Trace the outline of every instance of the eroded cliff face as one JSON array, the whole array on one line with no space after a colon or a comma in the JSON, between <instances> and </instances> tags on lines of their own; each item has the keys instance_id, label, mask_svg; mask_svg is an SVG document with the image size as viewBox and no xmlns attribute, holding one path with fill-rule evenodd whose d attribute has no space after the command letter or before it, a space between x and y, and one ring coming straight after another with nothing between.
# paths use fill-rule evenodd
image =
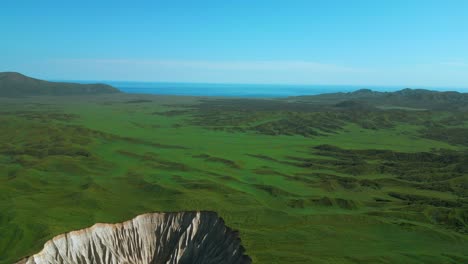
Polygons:
<instances>
[{"instance_id":1,"label":"eroded cliff face","mask_svg":"<svg viewBox=\"0 0 468 264\"><path fill-rule=\"evenodd\" d=\"M34 255L21 260L17 264L98 264L176 264L186 264L190 263L205 264L217 263L236 264L251 263L251 259L244 254L244 250L240 243L237 233L225 226L224 221L213 212L180 212L178 213L158 213L144 214L126 222L114 224L96 224L89 228L59 235L46 242L42 251Z\"/></svg>"}]
</instances>

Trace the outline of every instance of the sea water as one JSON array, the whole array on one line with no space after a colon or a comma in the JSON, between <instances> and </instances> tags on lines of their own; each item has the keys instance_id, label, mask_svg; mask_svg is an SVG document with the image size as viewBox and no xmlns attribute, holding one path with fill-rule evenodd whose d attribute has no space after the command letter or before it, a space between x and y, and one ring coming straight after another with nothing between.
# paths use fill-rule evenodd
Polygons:
<instances>
[{"instance_id":1,"label":"sea water","mask_svg":"<svg viewBox=\"0 0 468 264\"><path fill-rule=\"evenodd\" d=\"M403 89L409 87L400 86L344 85L310 85L266 84L233 84L197 83L149 82L136 82L114 81L74 81L82 83L103 83L111 85L126 93L170 95L201 96L239 97L266 97L270 98L307 95L314 95L327 93L348 92L352 92L361 89L370 89L374 91L387 92L391 92ZM455 90L454 91L466 92L459 89L437 88L430 88L420 87L427 89L441 91Z\"/></svg>"},{"instance_id":2,"label":"sea water","mask_svg":"<svg viewBox=\"0 0 468 264\"><path fill-rule=\"evenodd\" d=\"M377 91L392 91L399 90L400 87L372 87L341 85L300 85L258 84L224 84L202 83L180 83L140 82L112 82L107 83L126 93L138 93L151 94L172 95L203 96L217 96L240 97L283 97L305 95L314 95L326 93L346 92L350 92L364 88L368 88Z\"/></svg>"}]
</instances>

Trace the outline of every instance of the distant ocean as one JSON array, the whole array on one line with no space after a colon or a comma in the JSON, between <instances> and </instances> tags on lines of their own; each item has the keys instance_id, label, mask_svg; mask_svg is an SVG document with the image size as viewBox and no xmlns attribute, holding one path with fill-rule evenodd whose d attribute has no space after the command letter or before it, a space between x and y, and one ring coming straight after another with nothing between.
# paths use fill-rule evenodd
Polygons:
<instances>
[{"instance_id":1,"label":"distant ocean","mask_svg":"<svg viewBox=\"0 0 468 264\"><path fill-rule=\"evenodd\" d=\"M112 81L74 81L82 83L94 83L99 82L111 85L126 93L170 95L203 96L250 97L268 97L272 98L305 95L314 95L327 93L346 92L350 92L362 89L370 89L375 91L388 92L400 90L408 87L400 86L366 86L344 85L295 85L263 84L224 84L202 83L180 83L158 82L134 82ZM452 90L457 90L461 92L466 92L466 89L423 88L426 89L443 91Z\"/></svg>"}]
</instances>

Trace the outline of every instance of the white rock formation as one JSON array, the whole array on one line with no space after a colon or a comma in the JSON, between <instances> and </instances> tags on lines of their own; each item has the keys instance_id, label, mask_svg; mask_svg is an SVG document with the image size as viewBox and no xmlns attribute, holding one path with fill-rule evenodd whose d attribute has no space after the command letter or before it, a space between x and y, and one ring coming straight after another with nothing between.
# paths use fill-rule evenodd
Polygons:
<instances>
[{"instance_id":1,"label":"white rock formation","mask_svg":"<svg viewBox=\"0 0 468 264\"><path fill-rule=\"evenodd\" d=\"M217 263L236 264L251 263L250 258L245 255L239 239L237 233L225 226L224 221L213 212L182 212L178 213L158 213L144 214L126 222L114 224L96 224L88 228L59 235L46 242L42 251L34 255L21 260L16 264L137 264L186 264L190 263L203 264L212 264Z\"/></svg>"}]
</instances>

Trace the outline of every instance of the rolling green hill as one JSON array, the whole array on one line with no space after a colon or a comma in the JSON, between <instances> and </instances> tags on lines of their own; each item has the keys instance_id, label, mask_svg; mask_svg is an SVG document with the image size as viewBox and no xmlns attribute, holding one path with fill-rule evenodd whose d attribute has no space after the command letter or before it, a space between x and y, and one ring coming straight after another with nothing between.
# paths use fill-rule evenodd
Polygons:
<instances>
[{"instance_id":1,"label":"rolling green hill","mask_svg":"<svg viewBox=\"0 0 468 264\"><path fill-rule=\"evenodd\" d=\"M0 96L16 97L21 96L29 96L50 95L54 96L73 95L105 94L112 93L118 93L119 90L111 86L103 84L83 84L59 82L52 82L31 78L22 74L13 72L0 72Z\"/></svg>"},{"instance_id":2,"label":"rolling green hill","mask_svg":"<svg viewBox=\"0 0 468 264\"><path fill-rule=\"evenodd\" d=\"M375 106L386 106L429 109L438 110L461 108L466 110L468 105L468 93L463 93L451 91L442 92L422 89L411 89L407 88L402 90L394 92L378 92L367 89L363 89L347 93L334 93L311 96L301 96L288 98L290 99L308 102L335 103L346 100L360 101Z\"/></svg>"}]
</instances>

